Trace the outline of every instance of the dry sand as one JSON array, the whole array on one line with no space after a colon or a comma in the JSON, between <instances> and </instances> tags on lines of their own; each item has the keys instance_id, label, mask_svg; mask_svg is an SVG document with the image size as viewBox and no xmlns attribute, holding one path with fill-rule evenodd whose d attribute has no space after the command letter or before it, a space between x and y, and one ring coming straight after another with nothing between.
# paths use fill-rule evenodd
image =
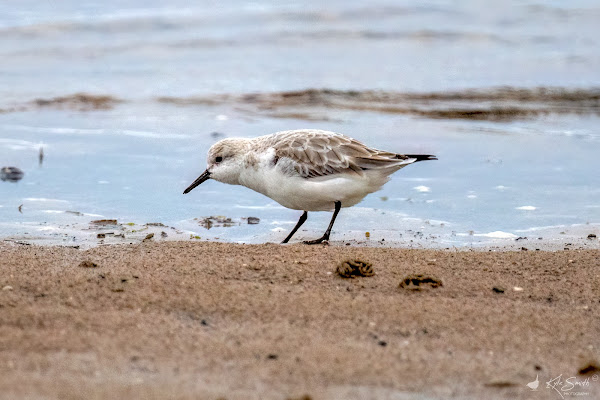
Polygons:
<instances>
[{"instance_id":1,"label":"dry sand","mask_svg":"<svg viewBox=\"0 0 600 400\"><path fill-rule=\"evenodd\" d=\"M103 246L84 251L71 248L24 246L0 243L0 399L90 399L140 398L149 399L402 399L461 398L562 399L557 390L547 389L545 382L561 374L589 384L573 390L589 394L577 398L600 398L600 372L593 369L600 359L600 250L486 252L338 247L321 247L178 242ZM372 277L340 278L335 267L348 258L370 261L376 274ZM424 274L444 281L441 287L422 290L400 289L399 284L408 274ZM541 386L535 392L524 386L538 375Z\"/></svg>"}]
</instances>

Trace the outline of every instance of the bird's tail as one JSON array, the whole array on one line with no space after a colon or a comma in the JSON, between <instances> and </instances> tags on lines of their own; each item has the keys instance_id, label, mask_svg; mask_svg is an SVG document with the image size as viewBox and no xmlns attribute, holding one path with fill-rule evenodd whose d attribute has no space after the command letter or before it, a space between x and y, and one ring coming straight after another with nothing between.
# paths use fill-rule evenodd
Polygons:
<instances>
[{"instance_id":1,"label":"bird's tail","mask_svg":"<svg viewBox=\"0 0 600 400\"><path fill-rule=\"evenodd\" d=\"M434 155L425 155L419 154L420 155L411 154L406 154L402 156L404 156L413 159L411 158L417 159L413 162L425 161L430 160L437 160L437 157Z\"/></svg>"}]
</instances>

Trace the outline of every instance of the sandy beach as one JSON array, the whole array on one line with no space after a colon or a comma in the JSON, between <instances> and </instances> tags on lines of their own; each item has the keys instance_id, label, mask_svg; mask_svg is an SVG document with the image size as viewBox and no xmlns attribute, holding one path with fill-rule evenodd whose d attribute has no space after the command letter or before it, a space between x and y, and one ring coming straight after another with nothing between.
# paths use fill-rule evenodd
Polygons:
<instances>
[{"instance_id":1,"label":"sandy beach","mask_svg":"<svg viewBox=\"0 0 600 400\"><path fill-rule=\"evenodd\" d=\"M582 383L571 390L590 400L600 394L599 368L600 354L600 250L540 251L492 251L414 250L336 246L324 247L178 242L160 243L148 242L134 245L108 245L85 250L0 243L0 271L0 398L57 399L143 398L148 399L424 399L465 398L558 399L567 391L566 380ZM335 269L346 260L361 260L371 264L375 275L341 278ZM399 287L408 275L422 274L421 280ZM563 383L547 389L546 382L561 375ZM539 387L533 392L526 384L535 380L539 375Z\"/></svg>"}]
</instances>

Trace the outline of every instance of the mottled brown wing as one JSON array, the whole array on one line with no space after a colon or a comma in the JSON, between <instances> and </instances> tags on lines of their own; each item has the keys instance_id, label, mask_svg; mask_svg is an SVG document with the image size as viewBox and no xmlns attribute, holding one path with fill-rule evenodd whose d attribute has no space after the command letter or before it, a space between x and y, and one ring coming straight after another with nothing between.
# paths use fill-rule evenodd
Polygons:
<instances>
[{"instance_id":1,"label":"mottled brown wing","mask_svg":"<svg viewBox=\"0 0 600 400\"><path fill-rule=\"evenodd\" d=\"M365 170L397 167L412 162L405 156L369 148L356 140L343 135L330 132L314 130L304 130L302 131L285 131L274 135L271 145L275 150L275 155L278 159L286 158L292 161L295 171L302 177L309 178L350 172L362 175Z\"/></svg>"}]
</instances>

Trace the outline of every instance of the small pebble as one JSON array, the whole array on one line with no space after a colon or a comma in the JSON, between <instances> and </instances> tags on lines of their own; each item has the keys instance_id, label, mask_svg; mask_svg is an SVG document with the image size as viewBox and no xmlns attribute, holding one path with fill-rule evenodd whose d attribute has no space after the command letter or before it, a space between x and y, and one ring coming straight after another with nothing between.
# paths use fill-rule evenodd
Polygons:
<instances>
[{"instance_id":1,"label":"small pebble","mask_svg":"<svg viewBox=\"0 0 600 400\"><path fill-rule=\"evenodd\" d=\"M83 261L79 264L79 267L88 268L95 268L99 266L95 263L91 261L87 260Z\"/></svg>"},{"instance_id":2,"label":"small pebble","mask_svg":"<svg viewBox=\"0 0 600 400\"><path fill-rule=\"evenodd\" d=\"M524 290L522 287L518 287L517 286L513 287L513 291L518 292L520 292Z\"/></svg>"},{"instance_id":3,"label":"small pebble","mask_svg":"<svg viewBox=\"0 0 600 400\"><path fill-rule=\"evenodd\" d=\"M16 182L22 179L24 175L23 171L16 167L2 167L0 170L0 180L4 181L15 182Z\"/></svg>"},{"instance_id":4,"label":"small pebble","mask_svg":"<svg viewBox=\"0 0 600 400\"><path fill-rule=\"evenodd\" d=\"M7 285L3 287L2 290L4 291L8 291L13 290L13 287L9 285Z\"/></svg>"},{"instance_id":5,"label":"small pebble","mask_svg":"<svg viewBox=\"0 0 600 400\"><path fill-rule=\"evenodd\" d=\"M143 240L143 241L147 241L151 240L154 236L154 233L151 233L147 234Z\"/></svg>"}]
</instances>

